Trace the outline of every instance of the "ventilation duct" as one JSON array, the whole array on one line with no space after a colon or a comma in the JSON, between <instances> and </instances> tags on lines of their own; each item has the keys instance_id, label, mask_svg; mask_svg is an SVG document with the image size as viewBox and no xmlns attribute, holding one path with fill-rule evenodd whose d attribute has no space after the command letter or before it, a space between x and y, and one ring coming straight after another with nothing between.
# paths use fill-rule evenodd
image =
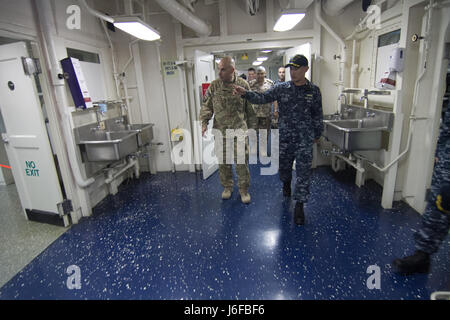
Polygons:
<instances>
[{"instance_id":1,"label":"ventilation duct","mask_svg":"<svg viewBox=\"0 0 450 320\"><path fill-rule=\"evenodd\" d=\"M155 0L161 8L165 10L169 13L176 19L180 22L194 31L200 36L209 36L212 30L211 26L193 14L185 7L180 4L175 0Z\"/></svg>"},{"instance_id":2,"label":"ventilation duct","mask_svg":"<svg viewBox=\"0 0 450 320\"><path fill-rule=\"evenodd\" d=\"M323 1L323 9L326 14L330 16L337 16L343 13L345 7L349 5L354 0L327 0Z\"/></svg>"}]
</instances>

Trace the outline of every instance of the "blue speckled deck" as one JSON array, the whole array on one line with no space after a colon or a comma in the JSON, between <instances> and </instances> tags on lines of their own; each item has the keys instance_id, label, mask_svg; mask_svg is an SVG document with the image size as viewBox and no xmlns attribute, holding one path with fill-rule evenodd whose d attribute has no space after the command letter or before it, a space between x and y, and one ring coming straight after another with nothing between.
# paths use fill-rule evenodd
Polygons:
<instances>
[{"instance_id":1,"label":"blue speckled deck","mask_svg":"<svg viewBox=\"0 0 450 320\"><path fill-rule=\"evenodd\" d=\"M251 166L251 205L241 204L236 188L231 200L225 201L220 200L221 188L216 174L206 181L202 181L201 174L183 173L162 173L154 176L146 175L121 186L117 195L108 197L95 208L93 217L84 219L65 233L0 290L0 299L428 299L433 291L450 289L450 236L443 244L438 253L433 256L431 274L405 277L393 273L390 264L393 258L414 252L413 232L419 225L421 216L403 203L396 203L394 210L383 210L380 205L381 187L369 180L361 190L354 185L354 170L337 173L326 167L315 169L312 178L310 201L305 208L307 223L303 228L293 224L291 201L283 199L279 176L259 176L259 166ZM366 268L371 265L378 265L381 269L381 289L368 290ZM75 264L81 268L81 289L68 290L66 268Z\"/></svg>"}]
</instances>

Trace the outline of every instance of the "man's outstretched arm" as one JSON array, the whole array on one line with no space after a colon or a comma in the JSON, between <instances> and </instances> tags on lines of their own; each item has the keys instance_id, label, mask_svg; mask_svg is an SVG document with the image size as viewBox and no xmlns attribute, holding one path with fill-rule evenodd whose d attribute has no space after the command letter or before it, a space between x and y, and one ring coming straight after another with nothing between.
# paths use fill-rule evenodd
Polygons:
<instances>
[{"instance_id":1,"label":"man's outstretched arm","mask_svg":"<svg viewBox=\"0 0 450 320\"><path fill-rule=\"evenodd\" d=\"M262 93L261 93L254 91L250 91L242 87L235 85L234 84L234 89L233 94L242 96L242 97L246 99L250 102L254 104L263 104L270 103L277 100L278 96L278 92L277 87L273 87L266 91Z\"/></svg>"}]
</instances>

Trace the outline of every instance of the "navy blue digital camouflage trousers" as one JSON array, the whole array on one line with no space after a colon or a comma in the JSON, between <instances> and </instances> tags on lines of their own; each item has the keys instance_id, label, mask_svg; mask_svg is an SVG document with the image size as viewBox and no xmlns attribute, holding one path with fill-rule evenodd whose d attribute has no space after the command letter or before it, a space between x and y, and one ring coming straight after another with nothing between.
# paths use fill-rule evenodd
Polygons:
<instances>
[{"instance_id":1,"label":"navy blue digital camouflage trousers","mask_svg":"<svg viewBox=\"0 0 450 320\"><path fill-rule=\"evenodd\" d=\"M414 234L416 245L416 249L432 254L438 251L439 247L444 239L448 235L450 227L450 214L447 210L447 212L439 210L435 202L429 201L425 212L422 218L422 224L420 229Z\"/></svg>"},{"instance_id":2,"label":"navy blue digital camouflage trousers","mask_svg":"<svg viewBox=\"0 0 450 320\"><path fill-rule=\"evenodd\" d=\"M307 202L310 194L309 189L310 184L311 168L313 156L313 148L312 144L307 144L297 143L290 141L280 141L279 146L279 168L280 180L284 183L292 181L292 170L294 159L296 163L295 168L296 173L294 193L293 194L293 199L303 203Z\"/></svg>"}]
</instances>

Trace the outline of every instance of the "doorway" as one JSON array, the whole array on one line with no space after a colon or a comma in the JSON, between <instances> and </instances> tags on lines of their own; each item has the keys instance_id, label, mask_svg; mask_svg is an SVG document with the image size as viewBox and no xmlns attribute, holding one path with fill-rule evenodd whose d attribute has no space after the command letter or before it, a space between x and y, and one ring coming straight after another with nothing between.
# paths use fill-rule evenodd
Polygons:
<instances>
[{"instance_id":1,"label":"doorway","mask_svg":"<svg viewBox=\"0 0 450 320\"><path fill-rule=\"evenodd\" d=\"M48 166L54 166L53 182L40 187L50 197L54 197L54 189L59 190L61 197L64 197L64 191L57 170L57 160L52 150L45 107L43 90L37 74L29 75L25 82L20 79L19 74L23 75L25 71L22 65L17 65L21 57L37 58L38 47L35 41L0 37L2 74L0 79L9 85L3 87L11 93L2 91L0 106L0 166L0 261L6 262L0 266L0 288L68 229L63 227L31 221L26 210L30 201L35 195L30 195L30 188L32 184L22 178L27 174L33 175L44 174ZM21 153L33 154L33 150L46 148L40 141L47 141L48 153L46 159L34 158L28 162L28 171L18 170L23 161L16 161L21 158ZM36 137L31 127L35 126L38 121L36 114L41 120L41 138L38 143L32 146L27 144L27 137L31 140ZM5 56L17 49L22 52L9 59ZM32 111L29 109L33 104L38 107ZM38 163L42 164L42 167L31 168ZM46 203L48 196L42 198L42 203ZM18 115L22 117L23 122L18 121ZM27 95L24 101L19 97ZM13 72L14 67L21 72ZM33 89L25 89L31 84ZM31 117L31 125L26 121ZM29 134L19 134L21 130ZM12 96L16 90L16 96Z\"/></svg>"},{"instance_id":2,"label":"doorway","mask_svg":"<svg viewBox=\"0 0 450 320\"><path fill-rule=\"evenodd\" d=\"M189 60L194 62L194 67L189 70L188 79L193 79L193 85L190 91L195 93L189 97L190 104L192 104L191 111L195 113L192 119L197 119L201 108L200 89L202 85L201 77L196 74L200 67L197 60L201 57L210 59L214 59L214 78L218 78L217 71L217 59L225 55L231 55L235 59L237 75L246 75L248 69L256 59L257 57L264 56L268 58L262 65L266 68L267 72L266 77L274 81L279 77L277 75L279 66L284 66L290 58L296 54L303 54L308 58L310 69L306 77L313 82L314 70L314 63L311 51L312 43L312 39L295 39L293 40L270 41L257 43L241 43L206 45L187 47L184 48L185 57ZM196 163L202 164L203 177L205 179L213 174L217 169L217 164L205 165L203 158L203 154L206 150L207 154L211 153L200 134L195 133L200 130L194 120L191 125L194 130L194 150ZM213 140L207 142L212 145ZM286 81L290 79L287 75Z\"/></svg>"}]
</instances>

